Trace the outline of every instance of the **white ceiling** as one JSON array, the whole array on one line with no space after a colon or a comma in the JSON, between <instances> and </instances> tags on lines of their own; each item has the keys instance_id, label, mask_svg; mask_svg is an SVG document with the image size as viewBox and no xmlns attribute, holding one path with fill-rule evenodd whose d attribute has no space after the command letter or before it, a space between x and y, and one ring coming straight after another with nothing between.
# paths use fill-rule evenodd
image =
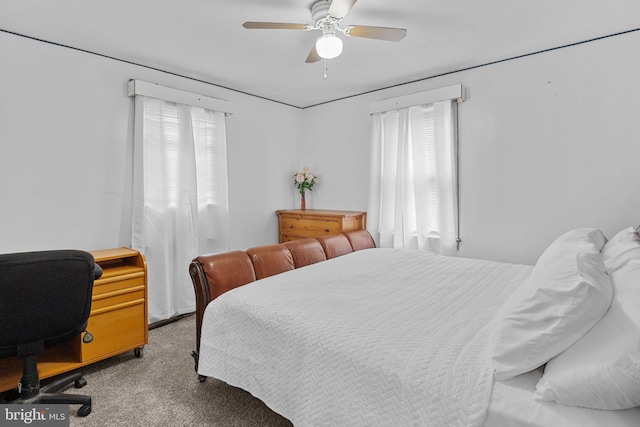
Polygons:
<instances>
[{"instance_id":1,"label":"white ceiling","mask_svg":"<svg viewBox=\"0 0 640 427\"><path fill-rule=\"evenodd\" d=\"M305 59L319 33L288 30L247 30L241 27L244 21L262 21L311 23L310 7L313 0L0 0L0 30L96 53L177 74L295 106L304 107L487 63L640 28L640 0L359 0L345 19L343 25L366 25L407 28L407 37L399 43L357 38L345 39L343 55L328 62L328 77L323 77L323 62L307 64Z\"/></svg>"}]
</instances>

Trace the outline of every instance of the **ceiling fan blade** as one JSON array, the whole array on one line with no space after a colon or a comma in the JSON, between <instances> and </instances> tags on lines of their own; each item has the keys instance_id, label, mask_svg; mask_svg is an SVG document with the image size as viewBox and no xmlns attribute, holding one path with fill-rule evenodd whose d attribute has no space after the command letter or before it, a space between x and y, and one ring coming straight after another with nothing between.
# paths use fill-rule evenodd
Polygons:
<instances>
[{"instance_id":1,"label":"ceiling fan blade","mask_svg":"<svg viewBox=\"0 0 640 427\"><path fill-rule=\"evenodd\" d=\"M305 30L309 27L305 24L286 23L264 22L243 22L243 27L247 29L280 29L301 30Z\"/></svg>"},{"instance_id":2,"label":"ceiling fan blade","mask_svg":"<svg viewBox=\"0 0 640 427\"><path fill-rule=\"evenodd\" d=\"M406 36L407 30L405 29L384 27L364 26L356 25L358 26L350 26L345 28L345 35L356 37L376 39L397 42L401 40Z\"/></svg>"},{"instance_id":3,"label":"ceiling fan blade","mask_svg":"<svg viewBox=\"0 0 640 427\"><path fill-rule=\"evenodd\" d=\"M308 63L313 63L317 62L321 60L321 58L318 53L314 44L305 62Z\"/></svg>"},{"instance_id":4,"label":"ceiling fan blade","mask_svg":"<svg viewBox=\"0 0 640 427\"><path fill-rule=\"evenodd\" d=\"M333 0L330 6L328 13L330 16L336 19L341 19L345 17L349 12L357 1L358 0Z\"/></svg>"}]
</instances>

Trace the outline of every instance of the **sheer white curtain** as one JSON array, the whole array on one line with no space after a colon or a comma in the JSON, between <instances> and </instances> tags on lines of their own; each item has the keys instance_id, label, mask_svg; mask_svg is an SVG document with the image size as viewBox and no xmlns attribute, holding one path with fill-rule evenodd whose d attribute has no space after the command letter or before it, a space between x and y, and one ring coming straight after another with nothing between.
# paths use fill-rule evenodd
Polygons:
<instances>
[{"instance_id":1,"label":"sheer white curtain","mask_svg":"<svg viewBox=\"0 0 640 427\"><path fill-rule=\"evenodd\" d=\"M195 298L188 270L189 263L196 255L229 250L228 224L228 192L225 117L224 113L144 96L135 96L134 175L134 201L132 246L145 254L148 270L149 323L194 311Z\"/></svg>"},{"instance_id":2,"label":"sheer white curtain","mask_svg":"<svg viewBox=\"0 0 640 427\"><path fill-rule=\"evenodd\" d=\"M367 221L367 227L380 247L407 248L433 251L442 254L453 255L457 252L458 211L457 188L457 152L455 119L457 104L453 101L442 101L434 103L372 114L370 185Z\"/></svg>"}]
</instances>

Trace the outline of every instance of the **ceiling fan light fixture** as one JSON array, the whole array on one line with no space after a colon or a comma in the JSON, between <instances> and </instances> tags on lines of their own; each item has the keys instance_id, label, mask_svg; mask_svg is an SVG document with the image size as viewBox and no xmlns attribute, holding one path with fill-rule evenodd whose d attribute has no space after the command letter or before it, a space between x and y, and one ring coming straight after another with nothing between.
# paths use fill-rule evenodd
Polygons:
<instances>
[{"instance_id":1,"label":"ceiling fan light fixture","mask_svg":"<svg viewBox=\"0 0 640 427\"><path fill-rule=\"evenodd\" d=\"M318 54L321 58L328 59L332 59L338 57L342 52L343 47L343 43L341 39L334 34L325 34L317 39L316 44L316 50Z\"/></svg>"}]
</instances>

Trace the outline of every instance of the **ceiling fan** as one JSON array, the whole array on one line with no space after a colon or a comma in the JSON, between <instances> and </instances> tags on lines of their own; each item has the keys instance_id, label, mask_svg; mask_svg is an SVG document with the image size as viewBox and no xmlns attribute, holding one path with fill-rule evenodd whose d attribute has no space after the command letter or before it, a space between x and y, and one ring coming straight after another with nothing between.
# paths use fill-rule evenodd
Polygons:
<instances>
[{"instance_id":1,"label":"ceiling fan","mask_svg":"<svg viewBox=\"0 0 640 427\"><path fill-rule=\"evenodd\" d=\"M342 41L335 33L340 32L346 36L366 38L398 42L406 36L406 29L370 26L352 25L342 28L340 26L341 22L353 7L357 0L317 0L311 7L311 13L314 24L277 23L273 22L244 22L243 27L247 29L282 29L308 31L319 30L323 33L317 40L306 59L306 63L313 63L323 59L333 59L342 53Z\"/></svg>"}]
</instances>

